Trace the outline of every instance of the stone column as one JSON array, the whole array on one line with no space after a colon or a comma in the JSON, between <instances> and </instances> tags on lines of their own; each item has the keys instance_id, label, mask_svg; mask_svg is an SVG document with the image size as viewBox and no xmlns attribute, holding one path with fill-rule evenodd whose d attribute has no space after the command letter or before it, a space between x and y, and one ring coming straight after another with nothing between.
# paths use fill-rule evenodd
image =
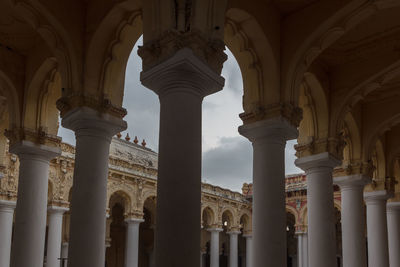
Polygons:
<instances>
[{"instance_id":1,"label":"stone column","mask_svg":"<svg viewBox=\"0 0 400 267\"><path fill-rule=\"evenodd\" d=\"M275 118L243 125L239 127L240 134L246 137L252 142L253 148L253 231L253 267L267 266L272 267L281 267L287 265L286 249L286 221L285 198L285 156L284 158L286 140L296 138L297 134L297 129L289 124L286 119L280 118Z\"/></svg>"},{"instance_id":2,"label":"stone column","mask_svg":"<svg viewBox=\"0 0 400 267\"><path fill-rule=\"evenodd\" d=\"M219 228L212 228L207 230L211 233L210 248L210 267L219 267L219 235L222 230L223 232L223 229Z\"/></svg>"},{"instance_id":3,"label":"stone column","mask_svg":"<svg viewBox=\"0 0 400 267\"><path fill-rule=\"evenodd\" d=\"M18 155L20 162L19 172L18 191L14 229L14 233L11 256L11 267L42 267L43 265L46 224L48 189L48 177L50 160L60 154L60 148L43 145L35 144L29 141L23 141L10 147L11 152Z\"/></svg>"},{"instance_id":4,"label":"stone column","mask_svg":"<svg viewBox=\"0 0 400 267\"><path fill-rule=\"evenodd\" d=\"M234 230L227 233L230 237L230 242L229 261L229 266L232 267L238 267L238 234L240 234L240 231L234 231Z\"/></svg>"},{"instance_id":5,"label":"stone column","mask_svg":"<svg viewBox=\"0 0 400 267\"><path fill-rule=\"evenodd\" d=\"M366 254L365 223L364 205L363 196L364 185L366 185L370 180L370 178L360 174L359 175L343 176L334 178L334 183L340 186L341 192L341 200L342 206L341 215L342 229L343 267L367 267Z\"/></svg>"},{"instance_id":6,"label":"stone column","mask_svg":"<svg viewBox=\"0 0 400 267\"><path fill-rule=\"evenodd\" d=\"M0 235L1 239L0 246L0 267L9 267L10 265L11 239L12 237L12 231L14 211L16 205L17 204L13 201L0 200Z\"/></svg>"},{"instance_id":7,"label":"stone column","mask_svg":"<svg viewBox=\"0 0 400 267\"><path fill-rule=\"evenodd\" d=\"M201 144L202 102L204 97L222 89L225 80L195 55L191 49L183 48L165 61L141 73L141 80L144 85L158 94L160 101L159 163L158 168L157 201L157 210L155 244L156 252L156 263L157 267L170 266L182 266L201 267L198 254L200 249L201 209ZM182 221L182 214L186 216Z\"/></svg>"},{"instance_id":8,"label":"stone column","mask_svg":"<svg viewBox=\"0 0 400 267\"><path fill-rule=\"evenodd\" d=\"M69 209L67 208L54 206L50 206L48 209L48 227L47 258L46 267L59 267L60 265L61 251L62 229L63 214Z\"/></svg>"},{"instance_id":9,"label":"stone column","mask_svg":"<svg viewBox=\"0 0 400 267\"><path fill-rule=\"evenodd\" d=\"M139 240L139 227L140 223L145 221L143 219L133 218L129 218L125 220L125 221L127 225L126 234L126 241L125 262L125 267L137 267L138 265Z\"/></svg>"},{"instance_id":10,"label":"stone column","mask_svg":"<svg viewBox=\"0 0 400 267\"><path fill-rule=\"evenodd\" d=\"M67 267L68 251L68 242L63 242L61 248L61 267Z\"/></svg>"},{"instance_id":11,"label":"stone column","mask_svg":"<svg viewBox=\"0 0 400 267\"><path fill-rule=\"evenodd\" d=\"M126 128L126 122L109 114L105 114L87 107L82 107L71 110L63 116L62 125L75 131L76 141L75 165L73 181L71 207L68 267L73 267L104 266L105 258L106 208L109 150L109 148L112 136Z\"/></svg>"},{"instance_id":12,"label":"stone column","mask_svg":"<svg viewBox=\"0 0 400 267\"><path fill-rule=\"evenodd\" d=\"M390 198L390 194L386 190L377 191L367 192L364 193L364 198L367 208L367 226L368 248L368 267L389 267L388 239L387 222L386 211L386 207L387 199Z\"/></svg>"},{"instance_id":13,"label":"stone column","mask_svg":"<svg viewBox=\"0 0 400 267\"><path fill-rule=\"evenodd\" d=\"M389 266L400 266L400 202L387 202L387 214L388 234L388 238L389 258Z\"/></svg>"},{"instance_id":14,"label":"stone column","mask_svg":"<svg viewBox=\"0 0 400 267\"><path fill-rule=\"evenodd\" d=\"M308 267L308 237L306 232L298 232L296 233L298 241L297 260L298 267Z\"/></svg>"},{"instance_id":15,"label":"stone column","mask_svg":"<svg viewBox=\"0 0 400 267\"><path fill-rule=\"evenodd\" d=\"M206 261L205 257L206 253L206 248L201 248L200 255L200 266L202 267L206 267Z\"/></svg>"},{"instance_id":16,"label":"stone column","mask_svg":"<svg viewBox=\"0 0 400 267\"><path fill-rule=\"evenodd\" d=\"M308 217L308 237L309 255L308 259L310 267L337 267L336 252L336 239L334 214L333 185L332 173L334 167L339 165L340 161L333 157L327 152L296 159L295 164L306 172L307 178L307 195Z\"/></svg>"},{"instance_id":17,"label":"stone column","mask_svg":"<svg viewBox=\"0 0 400 267\"><path fill-rule=\"evenodd\" d=\"M250 234L245 234L247 235L243 235L246 239L246 257L245 255L246 261L246 267L253 267L252 260L252 235Z\"/></svg>"}]
</instances>

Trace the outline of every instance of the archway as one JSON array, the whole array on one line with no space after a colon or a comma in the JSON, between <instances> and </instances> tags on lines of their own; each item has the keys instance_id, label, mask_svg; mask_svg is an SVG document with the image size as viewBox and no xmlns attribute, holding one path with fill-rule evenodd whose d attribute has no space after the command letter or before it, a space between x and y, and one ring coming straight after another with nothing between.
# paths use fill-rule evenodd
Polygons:
<instances>
[{"instance_id":1,"label":"archway","mask_svg":"<svg viewBox=\"0 0 400 267\"><path fill-rule=\"evenodd\" d=\"M287 239L287 266L290 267L296 267L297 265L297 238L295 234L296 228L295 229L296 221L295 217L292 213L288 212L286 213L287 217L287 223L286 227Z\"/></svg>"},{"instance_id":2,"label":"archway","mask_svg":"<svg viewBox=\"0 0 400 267\"><path fill-rule=\"evenodd\" d=\"M144 201L143 210L143 216L144 222L141 223L139 227L139 257L138 261L139 267L155 267L155 257L154 242L154 238L156 218L156 200L155 196L151 196Z\"/></svg>"}]
</instances>

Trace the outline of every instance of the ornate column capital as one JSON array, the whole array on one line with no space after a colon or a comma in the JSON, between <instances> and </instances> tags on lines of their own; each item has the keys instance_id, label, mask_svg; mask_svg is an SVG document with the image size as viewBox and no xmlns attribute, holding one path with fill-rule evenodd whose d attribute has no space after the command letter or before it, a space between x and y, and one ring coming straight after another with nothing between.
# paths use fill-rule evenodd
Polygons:
<instances>
[{"instance_id":1,"label":"ornate column capital","mask_svg":"<svg viewBox=\"0 0 400 267\"><path fill-rule=\"evenodd\" d=\"M242 231L236 230L231 230L226 233L229 235L239 235L241 232Z\"/></svg>"},{"instance_id":2,"label":"ornate column capital","mask_svg":"<svg viewBox=\"0 0 400 267\"><path fill-rule=\"evenodd\" d=\"M21 140L11 145L10 146L9 151L14 154L18 155L19 158L22 159L26 157L29 158L34 157L41 160L48 162L52 159L61 154L61 150L59 146L47 146L49 145L35 143L31 141L25 140Z\"/></svg>"},{"instance_id":3,"label":"ornate column capital","mask_svg":"<svg viewBox=\"0 0 400 267\"><path fill-rule=\"evenodd\" d=\"M104 114L121 119L126 116L127 112L124 108L113 105L109 99L105 98L101 99L91 96L85 95L81 93L77 94L66 88L63 88L63 96L57 100L56 104L62 118L73 110L86 107L95 110L100 114Z\"/></svg>"},{"instance_id":4,"label":"ornate column capital","mask_svg":"<svg viewBox=\"0 0 400 267\"><path fill-rule=\"evenodd\" d=\"M342 191L344 190L351 189L355 187L359 187L363 188L364 186L372 181L371 177L366 175L360 174L355 174L353 175L341 176L333 178L333 182L340 187Z\"/></svg>"},{"instance_id":5,"label":"ornate column capital","mask_svg":"<svg viewBox=\"0 0 400 267\"><path fill-rule=\"evenodd\" d=\"M321 154L327 152L333 157L341 160L343 157L343 151L345 144L344 137L340 135L336 137L323 138L315 139L313 137L306 143L299 144L295 146L296 152L296 157L301 158Z\"/></svg>"},{"instance_id":6,"label":"ornate column capital","mask_svg":"<svg viewBox=\"0 0 400 267\"><path fill-rule=\"evenodd\" d=\"M207 231L212 232L221 232L224 230L221 228L208 228Z\"/></svg>"},{"instance_id":7,"label":"ornate column capital","mask_svg":"<svg viewBox=\"0 0 400 267\"><path fill-rule=\"evenodd\" d=\"M387 205L387 210L388 214L390 212L400 212L400 202L388 202Z\"/></svg>"},{"instance_id":8,"label":"ornate column capital","mask_svg":"<svg viewBox=\"0 0 400 267\"><path fill-rule=\"evenodd\" d=\"M386 201L393 196L393 193L390 192L386 190L379 190L381 191L376 191L364 192L364 199L367 205L369 204L373 204L380 203L383 201Z\"/></svg>"},{"instance_id":9,"label":"ornate column capital","mask_svg":"<svg viewBox=\"0 0 400 267\"><path fill-rule=\"evenodd\" d=\"M13 128L13 129L5 131L5 136L9 139L10 143L10 152L16 154L26 152L25 149L26 148L32 152L33 150L37 151L34 153L47 154L43 151L48 151L50 154L52 151L57 155L49 157L53 158L61 153L60 146L61 142L61 138L57 136L46 133L42 128L36 130L25 128Z\"/></svg>"},{"instance_id":10,"label":"ornate column capital","mask_svg":"<svg viewBox=\"0 0 400 267\"><path fill-rule=\"evenodd\" d=\"M47 209L49 213L53 214L57 214L61 215L70 210L69 209L69 208L58 206L48 206L48 209Z\"/></svg>"},{"instance_id":11,"label":"ornate column capital","mask_svg":"<svg viewBox=\"0 0 400 267\"><path fill-rule=\"evenodd\" d=\"M295 225L295 234L299 235L304 234L308 233L307 232L307 225Z\"/></svg>"},{"instance_id":12,"label":"ornate column capital","mask_svg":"<svg viewBox=\"0 0 400 267\"><path fill-rule=\"evenodd\" d=\"M146 70L141 73L141 80L142 84L155 92L160 98L172 92L182 91L191 93L198 96L203 97L216 92L222 89L224 85L224 78L212 69L205 62L198 58L190 48L184 47L176 52L173 56L149 69Z\"/></svg>"},{"instance_id":13,"label":"ornate column capital","mask_svg":"<svg viewBox=\"0 0 400 267\"><path fill-rule=\"evenodd\" d=\"M16 208L16 203L15 201L1 200L0 201L0 211L5 212L14 212L15 206Z\"/></svg>"},{"instance_id":14,"label":"ornate column capital","mask_svg":"<svg viewBox=\"0 0 400 267\"><path fill-rule=\"evenodd\" d=\"M62 124L64 127L75 131L76 136L83 135L88 135L94 137L106 138L107 140L111 140L111 137L117 133L122 131L127 128L127 123L120 118L111 115L107 113L101 113L98 111L89 107L79 107L69 111L67 114L65 114L62 120Z\"/></svg>"},{"instance_id":15,"label":"ornate column capital","mask_svg":"<svg viewBox=\"0 0 400 267\"><path fill-rule=\"evenodd\" d=\"M193 51L194 55L208 65L214 72L219 73L221 72L223 65L227 58L226 54L224 53L225 45L222 40L210 38L198 30L193 30L185 32L174 30L165 31L157 40L147 41L143 46L139 47L138 54L143 59L143 70L146 71L177 54L182 49L187 48Z\"/></svg>"},{"instance_id":16,"label":"ornate column capital","mask_svg":"<svg viewBox=\"0 0 400 267\"><path fill-rule=\"evenodd\" d=\"M265 141L270 142L285 144L286 140L294 139L297 138L298 132L296 128L287 120L283 117L277 117L269 119L258 121L240 126L239 127L239 133L250 140L252 143L263 142Z\"/></svg>"},{"instance_id":17,"label":"ornate column capital","mask_svg":"<svg viewBox=\"0 0 400 267\"><path fill-rule=\"evenodd\" d=\"M341 161L335 157L335 156L328 152L324 152L322 153L316 154L304 157L299 158L295 160L295 165L308 173L315 171L318 171L327 168L332 169L337 166L341 165Z\"/></svg>"},{"instance_id":18,"label":"ornate column capital","mask_svg":"<svg viewBox=\"0 0 400 267\"><path fill-rule=\"evenodd\" d=\"M126 219L125 217L124 222L129 225L130 224L139 224L145 221L143 218L139 218L129 217L127 218Z\"/></svg>"}]
</instances>

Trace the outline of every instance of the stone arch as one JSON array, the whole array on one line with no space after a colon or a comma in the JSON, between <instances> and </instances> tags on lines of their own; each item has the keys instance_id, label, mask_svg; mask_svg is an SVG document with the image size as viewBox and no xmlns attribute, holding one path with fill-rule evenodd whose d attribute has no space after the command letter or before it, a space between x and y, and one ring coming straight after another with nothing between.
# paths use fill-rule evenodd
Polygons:
<instances>
[{"instance_id":1,"label":"stone arch","mask_svg":"<svg viewBox=\"0 0 400 267\"><path fill-rule=\"evenodd\" d=\"M225 30L224 41L234 55L240 67L242 73L244 94L243 99L243 106L245 113L252 113L256 114L260 112L262 108L270 104L279 102L280 93L279 90L279 72L278 61L270 43L261 27L253 16L243 10L236 8L229 8L226 13Z\"/></svg>"},{"instance_id":2,"label":"stone arch","mask_svg":"<svg viewBox=\"0 0 400 267\"><path fill-rule=\"evenodd\" d=\"M243 212L240 217L240 224L242 231L243 234L251 233L252 231L252 218L247 212Z\"/></svg>"},{"instance_id":3,"label":"stone arch","mask_svg":"<svg viewBox=\"0 0 400 267\"><path fill-rule=\"evenodd\" d=\"M116 203L120 204L124 209L124 213L125 215L131 213L132 209L132 201L131 197L128 192L124 191L126 190L117 189L111 193L109 198L108 199L107 207L111 210Z\"/></svg>"},{"instance_id":4,"label":"stone arch","mask_svg":"<svg viewBox=\"0 0 400 267\"><path fill-rule=\"evenodd\" d=\"M26 102L24 108L23 126L29 129L40 130L53 135L57 135L58 129L58 115L59 113L56 107L56 102L61 96L61 77L57 69L57 63L55 58L47 58L36 71L28 87L27 92Z\"/></svg>"},{"instance_id":5,"label":"stone arch","mask_svg":"<svg viewBox=\"0 0 400 267\"><path fill-rule=\"evenodd\" d=\"M76 52L77 50L71 37L61 21L58 20L57 16L48 9L38 0L29 1L17 0L12 2L15 9L20 15L42 38L57 59L60 68L60 72L62 79L62 87L77 91L82 89L81 82L82 72L78 71L82 68L77 67L82 64Z\"/></svg>"},{"instance_id":6,"label":"stone arch","mask_svg":"<svg viewBox=\"0 0 400 267\"><path fill-rule=\"evenodd\" d=\"M20 127L21 117L20 109L19 98L17 94L17 90L12 82L4 72L0 71L0 95L5 97L7 103L6 104L8 112L9 118L8 117L9 125L10 129Z\"/></svg>"},{"instance_id":7,"label":"stone arch","mask_svg":"<svg viewBox=\"0 0 400 267\"><path fill-rule=\"evenodd\" d=\"M229 207L226 207L221 213L221 222L220 222L222 226L227 228L228 230L232 228L237 226L237 222L235 222L235 213L233 209Z\"/></svg>"},{"instance_id":8,"label":"stone arch","mask_svg":"<svg viewBox=\"0 0 400 267\"><path fill-rule=\"evenodd\" d=\"M374 168L373 175L373 179L382 180L380 179L385 179L386 175L386 161L384 147L382 142L379 138L376 142L374 149L371 154L371 157Z\"/></svg>"},{"instance_id":9,"label":"stone arch","mask_svg":"<svg viewBox=\"0 0 400 267\"><path fill-rule=\"evenodd\" d=\"M285 208L287 213L289 213L294 216L295 222L296 225L300 224L299 219L298 213L296 209L293 207L289 205L285 205L287 206Z\"/></svg>"},{"instance_id":10,"label":"stone arch","mask_svg":"<svg viewBox=\"0 0 400 267\"><path fill-rule=\"evenodd\" d=\"M103 19L91 38L86 59L87 65L86 70L88 74L85 77L85 89L87 89L89 94L105 99L110 100L113 105L120 107L122 106L126 68L128 59L136 42L142 34L143 30L142 19L142 13L140 9L141 1L131 1L130 5L123 3L116 5Z\"/></svg>"},{"instance_id":11,"label":"stone arch","mask_svg":"<svg viewBox=\"0 0 400 267\"><path fill-rule=\"evenodd\" d=\"M149 212L149 216L150 222L147 223L150 225L155 225L156 219L156 195L150 195L149 193L148 197L145 198L143 202L143 205L141 210L143 213L143 214L145 213L145 209Z\"/></svg>"},{"instance_id":12,"label":"stone arch","mask_svg":"<svg viewBox=\"0 0 400 267\"><path fill-rule=\"evenodd\" d=\"M217 217L214 210L209 206L206 206L202 208L201 218L202 224L203 227L206 228L216 226L217 222L216 221L216 217Z\"/></svg>"},{"instance_id":13,"label":"stone arch","mask_svg":"<svg viewBox=\"0 0 400 267\"><path fill-rule=\"evenodd\" d=\"M304 34L301 40L294 42L296 46L295 51L284 64L284 71L285 78L283 82L284 97L287 102L297 104L299 93L299 88L304 74L318 56L327 48L342 37L346 33L381 10L395 7L400 5L400 2L387 0L378 2L369 2L363 5L357 4L357 1L347 1L345 4L337 3L338 7L332 9L332 13L324 16L324 21L318 21L318 27L313 27L312 30ZM305 28L306 32L309 29Z\"/></svg>"},{"instance_id":14,"label":"stone arch","mask_svg":"<svg viewBox=\"0 0 400 267\"><path fill-rule=\"evenodd\" d=\"M309 143L315 140L328 138L329 130L329 112L327 95L322 84L315 74L308 72L304 74L304 81L301 86L299 100L299 107L303 109L303 119L300 123L299 128L299 135L298 142L300 145Z\"/></svg>"},{"instance_id":15,"label":"stone arch","mask_svg":"<svg viewBox=\"0 0 400 267\"><path fill-rule=\"evenodd\" d=\"M344 119L345 128L344 129L344 135L346 144L344 148L343 157L344 155L343 164L346 165L350 164L354 162L360 162L362 159L362 155L361 136L359 128L357 123L352 113L348 112Z\"/></svg>"}]
</instances>

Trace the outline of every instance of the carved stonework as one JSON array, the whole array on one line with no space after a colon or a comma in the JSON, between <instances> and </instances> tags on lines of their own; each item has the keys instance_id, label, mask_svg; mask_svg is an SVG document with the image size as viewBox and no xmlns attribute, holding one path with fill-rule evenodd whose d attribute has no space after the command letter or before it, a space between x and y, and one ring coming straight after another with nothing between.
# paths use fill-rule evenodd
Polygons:
<instances>
[{"instance_id":1,"label":"carved stonework","mask_svg":"<svg viewBox=\"0 0 400 267\"><path fill-rule=\"evenodd\" d=\"M30 129L26 128L13 128L13 129L5 131L5 135L8 139L10 143L10 147L11 146L24 140L32 142L32 143L44 145L51 147L60 147L61 142L61 138L57 136L46 133L45 129L41 128L37 130Z\"/></svg>"},{"instance_id":2,"label":"carved stonework","mask_svg":"<svg viewBox=\"0 0 400 267\"><path fill-rule=\"evenodd\" d=\"M139 48L138 53L143 61L143 70L145 71L174 55L175 53L183 48L190 48L196 56L203 60L217 73L221 73L222 67L227 58L226 54L223 52L225 49L225 45L220 39L211 39L204 36L201 32L197 31L181 32L174 30L166 31L158 40L148 42Z\"/></svg>"},{"instance_id":3,"label":"carved stonework","mask_svg":"<svg viewBox=\"0 0 400 267\"><path fill-rule=\"evenodd\" d=\"M296 152L296 156L299 158L309 156L326 152L328 152L337 159L342 160L343 158L343 150L346 144L343 137L341 135L336 138L323 138L316 140L314 138L310 138L309 142L301 144L295 145Z\"/></svg>"},{"instance_id":4,"label":"carved stonework","mask_svg":"<svg viewBox=\"0 0 400 267\"><path fill-rule=\"evenodd\" d=\"M240 114L240 118L241 118L244 124L249 124L258 121L281 117L289 121L289 123L295 127L298 127L302 118L302 110L299 108L287 103L280 103L265 107L259 104L253 106L251 112L243 113Z\"/></svg>"}]
</instances>

